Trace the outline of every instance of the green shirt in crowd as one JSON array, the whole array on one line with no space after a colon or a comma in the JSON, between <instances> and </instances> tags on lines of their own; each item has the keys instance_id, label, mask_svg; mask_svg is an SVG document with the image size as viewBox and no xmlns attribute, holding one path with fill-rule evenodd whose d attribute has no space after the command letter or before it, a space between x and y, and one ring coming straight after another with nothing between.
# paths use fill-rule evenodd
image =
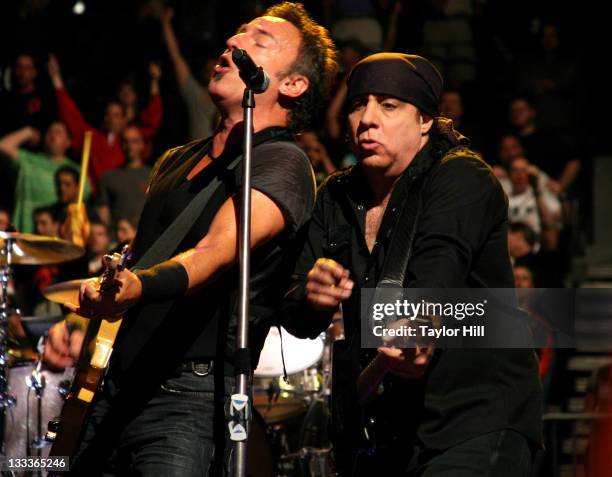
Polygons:
<instances>
[{"instance_id":1,"label":"green shirt in crowd","mask_svg":"<svg viewBox=\"0 0 612 477\"><path fill-rule=\"evenodd\" d=\"M17 169L17 177L15 191L15 208L13 216L13 223L18 232L29 233L34 233L33 211L38 207L50 205L58 201L55 185L55 173L60 167L68 166L80 173L80 167L65 157L59 161L52 160L48 154L42 153L36 153L23 149L19 149L15 165ZM85 198L89 197L90 189L88 182L85 189Z\"/></svg>"}]
</instances>

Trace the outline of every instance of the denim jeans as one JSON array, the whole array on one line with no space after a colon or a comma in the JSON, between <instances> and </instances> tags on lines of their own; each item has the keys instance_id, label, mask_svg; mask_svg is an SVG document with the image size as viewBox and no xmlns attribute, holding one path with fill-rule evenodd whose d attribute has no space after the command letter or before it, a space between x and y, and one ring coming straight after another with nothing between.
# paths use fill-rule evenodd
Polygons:
<instances>
[{"instance_id":1,"label":"denim jeans","mask_svg":"<svg viewBox=\"0 0 612 477\"><path fill-rule=\"evenodd\" d=\"M164 381L139 410L131 396L117 398L123 390L118 391L108 382L95 403L78 452L72 463L72 475L79 475L168 477L223 476L230 474L231 444L227 436L224 410L234 382L234 378L199 373L197 369L181 371Z\"/></svg>"}]
</instances>

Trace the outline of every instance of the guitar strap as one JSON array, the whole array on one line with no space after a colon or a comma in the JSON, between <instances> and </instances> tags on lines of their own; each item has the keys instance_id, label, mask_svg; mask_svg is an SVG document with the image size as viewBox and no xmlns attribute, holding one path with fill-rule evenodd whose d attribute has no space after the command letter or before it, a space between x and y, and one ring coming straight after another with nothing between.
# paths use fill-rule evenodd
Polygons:
<instances>
[{"instance_id":1,"label":"guitar strap","mask_svg":"<svg viewBox=\"0 0 612 477\"><path fill-rule=\"evenodd\" d=\"M222 184L223 181L218 174L194 197L188 205L176 218L168 228L164 231L131 269L133 271L150 267L170 258L203 211L205 206ZM295 143L288 141L280 141L255 146L260 152L265 150L266 146L273 144L276 146L281 143L292 148L299 149L300 153L303 153L302 149ZM242 160L243 156L239 154L225 169L226 172L233 172Z\"/></svg>"},{"instance_id":2,"label":"guitar strap","mask_svg":"<svg viewBox=\"0 0 612 477\"><path fill-rule=\"evenodd\" d=\"M440 162L436 162L433 166L411 180L407 186L408 190L403 195L400 205L401 209L394 227L381 271L380 278L373 293L372 304L396 295L399 300L403 295L402 289L405 285L405 278L408 264L412 255L414 239L418 228L418 223L422 208L422 190L431 171ZM374 321L369 325L374 327Z\"/></svg>"}]
</instances>

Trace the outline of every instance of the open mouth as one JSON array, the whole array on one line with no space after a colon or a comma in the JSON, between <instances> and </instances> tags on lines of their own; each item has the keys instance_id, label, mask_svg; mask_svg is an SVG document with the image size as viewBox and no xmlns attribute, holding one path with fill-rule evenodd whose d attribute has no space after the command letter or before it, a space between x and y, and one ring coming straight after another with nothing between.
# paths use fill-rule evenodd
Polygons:
<instances>
[{"instance_id":1,"label":"open mouth","mask_svg":"<svg viewBox=\"0 0 612 477\"><path fill-rule=\"evenodd\" d=\"M231 61L229 58L228 53L225 53L219 57L216 65L215 66L215 71L218 72L223 72L231 70L233 66Z\"/></svg>"}]
</instances>

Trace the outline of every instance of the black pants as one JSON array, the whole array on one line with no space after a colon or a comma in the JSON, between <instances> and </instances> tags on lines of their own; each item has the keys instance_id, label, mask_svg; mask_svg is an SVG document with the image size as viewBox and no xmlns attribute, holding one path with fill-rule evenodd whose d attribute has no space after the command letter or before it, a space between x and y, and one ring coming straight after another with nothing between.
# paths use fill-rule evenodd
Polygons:
<instances>
[{"instance_id":1,"label":"black pants","mask_svg":"<svg viewBox=\"0 0 612 477\"><path fill-rule=\"evenodd\" d=\"M530 477L533 463L532 451L527 439L516 431L505 429L471 439L443 451L435 452L417 451L416 460L416 469L408 474L417 477Z\"/></svg>"},{"instance_id":2,"label":"black pants","mask_svg":"<svg viewBox=\"0 0 612 477\"><path fill-rule=\"evenodd\" d=\"M370 455L363 454L355 460L351 471L342 475L354 477L381 475L415 477L531 477L533 459L532 450L528 440L516 431L504 429L470 439L444 450L430 450L418 446L413 449L400 446Z\"/></svg>"},{"instance_id":3,"label":"black pants","mask_svg":"<svg viewBox=\"0 0 612 477\"><path fill-rule=\"evenodd\" d=\"M200 375L190 369L165 380L145 403L140 403L136 396L120 396L123 390L116 392L110 383L95 403L79 450L71 465L72 475L95 476L197 477L212 475L229 475L230 455L231 444L226 436L224 407L235 379L221 376Z\"/></svg>"}]
</instances>

